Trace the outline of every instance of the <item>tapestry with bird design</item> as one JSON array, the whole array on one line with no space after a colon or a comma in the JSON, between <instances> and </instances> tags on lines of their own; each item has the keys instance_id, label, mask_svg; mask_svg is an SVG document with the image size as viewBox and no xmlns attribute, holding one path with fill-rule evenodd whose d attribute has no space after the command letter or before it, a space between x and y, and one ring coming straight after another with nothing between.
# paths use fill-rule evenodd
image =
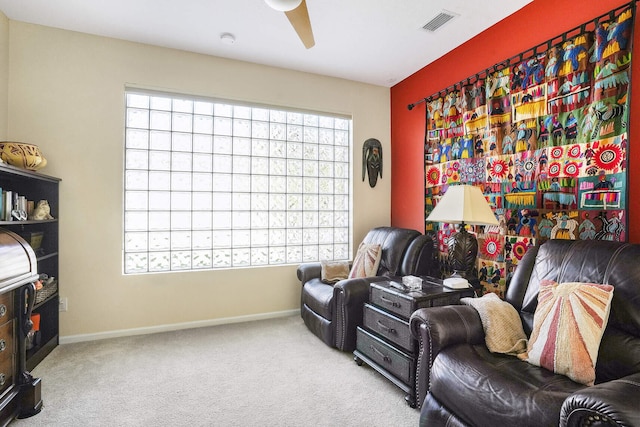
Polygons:
<instances>
[{"instance_id":1,"label":"tapestry with bird design","mask_svg":"<svg viewBox=\"0 0 640 427\"><path fill-rule=\"evenodd\" d=\"M635 2L612 11L562 35L448 88L426 100L425 165L425 219L450 185L462 183L480 186L499 220L500 226L477 226L468 228L477 235L479 246L476 271L484 292L494 292L503 298L508 278L529 248L547 239L590 239L627 241L627 179L629 100L631 77L631 46ZM444 274L447 266L447 238L455 231L452 224L425 222L425 231L437 239Z\"/></svg>"}]
</instances>

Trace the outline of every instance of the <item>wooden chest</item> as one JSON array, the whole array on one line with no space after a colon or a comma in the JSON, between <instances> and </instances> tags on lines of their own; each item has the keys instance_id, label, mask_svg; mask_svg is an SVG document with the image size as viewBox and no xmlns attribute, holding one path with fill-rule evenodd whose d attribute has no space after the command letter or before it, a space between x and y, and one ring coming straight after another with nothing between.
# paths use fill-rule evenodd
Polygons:
<instances>
[{"instance_id":1,"label":"wooden chest","mask_svg":"<svg viewBox=\"0 0 640 427\"><path fill-rule=\"evenodd\" d=\"M363 324L357 328L357 336L354 360L359 364L365 362L407 393L405 399L410 406L416 407L415 395L416 356L418 352L417 341L410 335L409 320L412 313L419 308L459 304L460 298L474 295L473 289L454 290L443 287L440 280L424 277L422 290L418 291L399 289L393 284L401 282L402 278L391 278L387 281L371 283L370 288L369 303L365 303L363 314Z\"/></svg>"}]
</instances>

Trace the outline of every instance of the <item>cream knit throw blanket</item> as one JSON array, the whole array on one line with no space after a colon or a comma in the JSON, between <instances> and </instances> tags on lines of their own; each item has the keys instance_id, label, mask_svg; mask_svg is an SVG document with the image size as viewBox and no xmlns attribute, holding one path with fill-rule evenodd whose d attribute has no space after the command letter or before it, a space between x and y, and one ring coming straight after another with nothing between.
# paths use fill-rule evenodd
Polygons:
<instances>
[{"instance_id":1,"label":"cream knit throw blanket","mask_svg":"<svg viewBox=\"0 0 640 427\"><path fill-rule=\"evenodd\" d=\"M524 332L520 318L514 307L510 304L502 300L495 293L488 293L480 298L461 298L462 303L474 307L480 316L485 334L485 340L487 347L491 352L507 354L517 356L521 359L525 359L527 350L527 338Z\"/></svg>"}]
</instances>

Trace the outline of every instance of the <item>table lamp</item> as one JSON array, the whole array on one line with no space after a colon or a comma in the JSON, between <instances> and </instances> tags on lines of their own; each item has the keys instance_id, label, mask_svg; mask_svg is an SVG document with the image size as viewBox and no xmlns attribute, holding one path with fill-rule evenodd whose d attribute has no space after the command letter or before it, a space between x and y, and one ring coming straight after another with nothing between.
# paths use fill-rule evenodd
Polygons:
<instances>
[{"instance_id":1,"label":"table lamp","mask_svg":"<svg viewBox=\"0 0 640 427\"><path fill-rule=\"evenodd\" d=\"M498 221L479 187L468 185L451 185L426 219L428 221L462 225L459 231L450 237L447 243L449 254L449 261L454 271L452 277L462 277L468 280L477 279L473 277L473 270L478 250L478 243L474 235L466 230L465 225L499 225Z\"/></svg>"}]
</instances>

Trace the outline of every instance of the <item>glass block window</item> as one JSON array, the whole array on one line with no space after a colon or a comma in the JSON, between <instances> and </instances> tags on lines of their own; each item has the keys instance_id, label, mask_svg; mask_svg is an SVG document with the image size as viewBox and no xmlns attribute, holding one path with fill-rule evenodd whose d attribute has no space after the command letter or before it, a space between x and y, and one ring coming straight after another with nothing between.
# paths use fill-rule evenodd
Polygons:
<instances>
[{"instance_id":1,"label":"glass block window","mask_svg":"<svg viewBox=\"0 0 640 427\"><path fill-rule=\"evenodd\" d=\"M351 215L350 173L351 119L328 114L314 113L169 94L127 90L126 95L124 194L124 274L292 264L322 260L345 260L350 257Z\"/></svg>"}]
</instances>

